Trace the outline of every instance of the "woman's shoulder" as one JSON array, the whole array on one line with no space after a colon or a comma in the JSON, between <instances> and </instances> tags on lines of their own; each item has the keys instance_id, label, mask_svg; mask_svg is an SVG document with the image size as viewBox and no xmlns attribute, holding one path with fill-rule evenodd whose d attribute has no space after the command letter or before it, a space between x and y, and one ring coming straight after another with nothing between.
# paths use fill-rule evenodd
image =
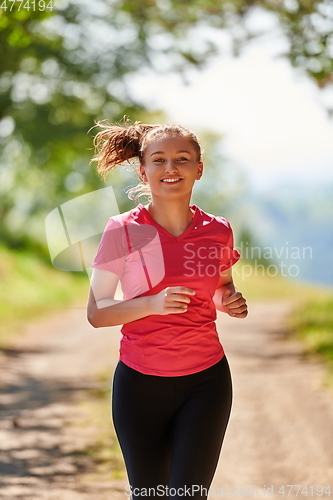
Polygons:
<instances>
[{"instance_id":1,"label":"woman's shoulder","mask_svg":"<svg viewBox=\"0 0 333 500\"><path fill-rule=\"evenodd\" d=\"M197 210L198 210L199 214L200 217L203 223L203 224L212 223L213 225L217 224L225 226L230 229L230 223L225 217L217 215L215 215L205 211L201 208L195 205L191 206Z\"/></svg>"},{"instance_id":2,"label":"woman's shoulder","mask_svg":"<svg viewBox=\"0 0 333 500\"><path fill-rule=\"evenodd\" d=\"M140 204L135 207L127 211L110 217L109 219L109 223L112 224L121 225L141 222L144 217L144 206Z\"/></svg>"}]
</instances>

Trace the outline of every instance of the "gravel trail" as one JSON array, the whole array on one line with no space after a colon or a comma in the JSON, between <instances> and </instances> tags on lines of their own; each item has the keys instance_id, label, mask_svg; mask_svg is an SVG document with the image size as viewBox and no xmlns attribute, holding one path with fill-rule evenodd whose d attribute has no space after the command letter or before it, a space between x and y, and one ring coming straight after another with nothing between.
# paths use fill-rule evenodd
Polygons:
<instances>
[{"instance_id":1,"label":"gravel trail","mask_svg":"<svg viewBox=\"0 0 333 500\"><path fill-rule=\"evenodd\" d=\"M210 498L311 498L320 496L316 485L330 486L333 494L333 391L322 386L324 370L319 361L304 359L300 343L284 339L286 317L291 307L285 302L249 302L249 316L244 320L238 320L219 313L218 330L231 367L234 395L232 412L223 447L219 465L210 490ZM77 403L87 397L87 390L98 389L101 383L95 378L98 373L109 370L110 380L117 360L120 335L118 327L95 329L86 321L85 308L83 304L53 314L27 327L23 335L15 341L11 349L0 351L0 500L98 500L127 498L125 494L126 478L103 481L89 481L82 479L95 468L91 456L79 452L89 445L93 445L97 430L93 427L72 426L81 416ZM284 496L281 488L284 484L308 486L308 490L286 487ZM330 498L324 492L322 498Z\"/></svg>"}]
</instances>

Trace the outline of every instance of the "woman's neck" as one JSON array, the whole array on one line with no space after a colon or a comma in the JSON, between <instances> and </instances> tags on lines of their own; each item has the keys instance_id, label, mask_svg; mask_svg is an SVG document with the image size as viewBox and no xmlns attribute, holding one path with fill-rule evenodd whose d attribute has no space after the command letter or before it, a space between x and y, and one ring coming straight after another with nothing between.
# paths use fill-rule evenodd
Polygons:
<instances>
[{"instance_id":1,"label":"woman's neck","mask_svg":"<svg viewBox=\"0 0 333 500\"><path fill-rule=\"evenodd\" d=\"M152 200L146 207L152 218L161 226L171 234L176 237L180 236L187 228L190 224L193 217L193 213L190 208L188 201L179 200L172 202L169 200Z\"/></svg>"}]
</instances>

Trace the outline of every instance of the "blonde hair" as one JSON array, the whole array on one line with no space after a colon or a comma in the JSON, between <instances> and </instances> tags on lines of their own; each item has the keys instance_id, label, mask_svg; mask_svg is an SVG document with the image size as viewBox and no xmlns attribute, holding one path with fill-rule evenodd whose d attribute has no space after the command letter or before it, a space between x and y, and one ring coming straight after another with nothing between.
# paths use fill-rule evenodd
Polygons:
<instances>
[{"instance_id":1,"label":"blonde hair","mask_svg":"<svg viewBox=\"0 0 333 500\"><path fill-rule=\"evenodd\" d=\"M127 190L127 194L129 198L138 202L139 197L144 196L150 197L150 191L149 184L142 179L138 165L133 165L129 160L138 157L140 164L144 164L144 153L147 146L152 140L165 137L182 137L190 140L197 152L198 157L198 161L201 161L201 147L198 139L192 130L178 125L172 125L168 124L158 125L143 124L138 121L131 124L124 117L124 125L112 124L108 123L104 120L95 122L102 130L96 134L93 141L95 149L95 153L90 162L97 161L97 171L104 180L109 172L126 161L130 164L140 180L139 184Z\"/></svg>"}]
</instances>

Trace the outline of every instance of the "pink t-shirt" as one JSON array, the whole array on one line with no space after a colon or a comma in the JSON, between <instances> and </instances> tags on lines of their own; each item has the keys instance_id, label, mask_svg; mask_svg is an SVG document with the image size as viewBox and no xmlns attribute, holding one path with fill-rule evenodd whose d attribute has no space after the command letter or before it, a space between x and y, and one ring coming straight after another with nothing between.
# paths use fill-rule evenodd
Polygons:
<instances>
[{"instance_id":1,"label":"pink t-shirt","mask_svg":"<svg viewBox=\"0 0 333 500\"><path fill-rule=\"evenodd\" d=\"M224 350L219 340L216 328L216 309L212 299L219 281L219 272L227 269L239 260L240 254L233 246L233 233L229 222L222 217L210 215L193 204L194 216L189 226L179 237L175 237L154 221L145 207L139 204L135 209L110 218L103 233L92 267L106 270L118 275L125 300L159 293L163 289L170 286L184 286L196 290L185 313L162 315L152 315L124 324L121 330L120 358L126 365L144 374L162 376L175 376L186 375L201 371L218 362L224 356Z\"/></svg>"}]
</instances>

